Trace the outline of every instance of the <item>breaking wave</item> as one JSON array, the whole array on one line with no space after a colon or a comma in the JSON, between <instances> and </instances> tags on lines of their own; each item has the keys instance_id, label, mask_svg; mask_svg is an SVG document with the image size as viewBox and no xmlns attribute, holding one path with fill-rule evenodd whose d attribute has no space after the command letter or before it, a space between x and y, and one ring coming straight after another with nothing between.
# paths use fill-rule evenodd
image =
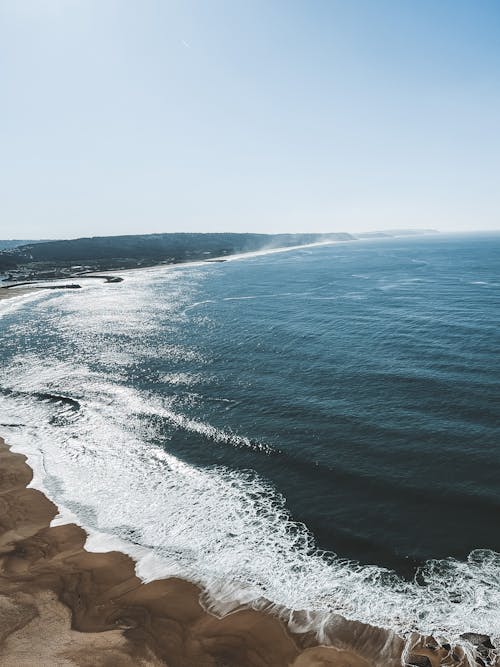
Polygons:
<instances>
[{"instance_id":1,"label":"breaking wave","mask_svg":"<svg viewBox=\"0 0 500 667\"><path fill-rule=\"evenodd\" d=\"M202 276L195 270L171 272L169 300L159 304L151 285L162 276L152 271L116 286L90 286L77 295L48 295L26 303L11 304L3 310L5 326L1 335L9 356L0 370L0 417L2 433L15 450L26 454L34 472L33 485L45 491L58 505L61 515L56 521L76 521L90 532L88 547L100 551L117 545L137 559L137 573L145 580L174 575L184 577L205 587L205 605L216 614L226 614L242 604L273 611L288 621L295 630L314 630L325 644L338 616L390 630L405 638L417 632L471 648L461 635L472 632L490 636L496 648L500 646L500 554L487 550L475 550L465 561L451 559L429 561L410 582L377 565L361 565L317 549L308 527L291 519L283 496L255 472L218 465L203 467L192 465L169 453L169 441L177 431L204 437L207 447L214 443L280 456L278 448L183 413L177 396L136 389L127 382L139 358L169 357L174 363L204 364L204 351L167 340L153 349L147 338L159 326L150 314L159 308L171 323L186 317L194 285ZM175 369L155 377L173 388L196 386L206 381L202 373ZM52 331L41 348L28 344L38 332L32 332L34 314ZM26 351L15 351L9 326L25 337Z\"/></svg>"},{"instance_id":2,"label":"breaking wave","mask_svg":"<svg viewBox=\"0 0 500 667\"><path fill-rule=\"evenodd\" d=\"M294 629L317 631L320 641L328 642L330 624L334 624L336 615L392 630L404 637L415 631L436 636L451 643L464 643L460 636L467 631L490 635L496 645L500 636L500 556L490 551L474 551L464 563L453 559L429 562L418 574L417 581L407 582L381 567L359 565L316 550L313 538L305 526L291 521L283 497L254 473L218 467L202 469L186 464L153 442L154 435L141 418L144 414L161 415L163 408L148 398L120 385L105 385L84 370L73 368L64 389L80 387L78 412L73 411L73 403L49 399L40 401L44 386L51 385L53 364L34 368L31 360L32 371L40 380L35 400L16 392L0 394L0 419L15 422L2 428L14 450L24 452L35 471L34 486L45 491L58 504L62 516L91 530L90 549L102 550L117 545L138 560L137 573L146 581L165 576L182 576L205 587L207 607L223 615L243 604L275 611L294 625ZM60 385L63 375L57 372L57 380ZM33 373L24 381L33 382Z\"/></svg>"}]
</instances>

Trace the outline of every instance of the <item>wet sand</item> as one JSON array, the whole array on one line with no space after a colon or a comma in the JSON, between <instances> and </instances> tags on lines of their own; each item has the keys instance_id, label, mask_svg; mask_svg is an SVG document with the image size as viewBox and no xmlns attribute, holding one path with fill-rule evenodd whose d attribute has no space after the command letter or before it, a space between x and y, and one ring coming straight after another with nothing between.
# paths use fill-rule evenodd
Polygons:
<instances>
[{"instance_id":1,"label":"wet sand","mask_svg":"<svg viewBox=\"0 0 500 667\"><path fill-rule=\"evenodd\" d=\"M33 476L22 455L12 453L0 439L0 664L4 667L47 667L72 665L97 666L165 665L172 667L366 667L377 664L365 654L384 644L380 631L356 624L358 630L352 638L363 648L359 652L346 647L346 628L339 633L339 647L318 647L312 635L292 635L280 620L265 613L243 609L220 619L205 611L200 604L200 590L192 583L172 578L144 584L135 576L133 560L120 552L90 553L84 549L87 534L75 524L48 527L57 512L56 506L37 490L26 488ZM388 664L399 664L399 660L391 660Z\"/></svg>"},{"instance_id":2,"label":"wet sand","mask_svg":"<svg viewBox=\"0 0 500 667\"><path fill-rule=\"evenodd\" d=\"M64 667L68 666L101 667L165 666L172 667L393 667L404 664L420 667L470 667L461 650L440 646L431 638L414 635L412 651L402 661L403 641L386 631L340 618L329 634L330 646L319 646L312 633L292 634L278 618L260 611L241 609L220 619L209 613L200 604L200 589L189 582L173 578L144 583L136 577L133 559L119 552L91 553L85 550L86 532L74 524L49 527L50 522L58 514L56 506L39 491L27 487L33 477L24 455L13 453L0 438L0 666L5 667Z\"/></svg>"},{"instance_id":3,"label":"wet sand","mask_svg":"<svg viewBox=\"0 0 500 667\"><path fill-rule=\"evenodd\" d=\"M38 289L33 287L26 287L12 288L0 287L0 301L3 300L15 297L25 296L26 295L38 291Z\"/></svg>"}]
</instances>

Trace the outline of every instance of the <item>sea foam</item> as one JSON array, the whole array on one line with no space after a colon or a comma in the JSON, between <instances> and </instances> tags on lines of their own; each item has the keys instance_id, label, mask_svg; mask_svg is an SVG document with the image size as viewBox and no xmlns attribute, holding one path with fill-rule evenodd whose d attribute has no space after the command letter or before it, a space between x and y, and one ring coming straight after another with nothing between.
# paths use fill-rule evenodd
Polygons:
<instances>
[{"instance_id":1,"label":"sea foam","mask_svg":"<svg viewBox=\"0 0 500 667\"><path fill-rule=\"evenodd\" d=\"M171 399L128 387L119 368L143 352L138 334L157 326L145 316L153 298L145 281L138 278L122 289L122 297L94 285L70 299L67 295L52 295L4 308L4 342L19 332L29 340L33 318L40 317L46 326L52 326L60 342L48 343L47 355L26 351L14 353L0 371L0 418L2 433L14 450L26 454L35 474L31 485L44 491L60 507L59 521L75 521L89 531L88 549L120 548L137 559L137 574L144 580L176 575L204 586L206 606L216 614L226 614L242 604L276 612L297 631L315 630L320 641L328 643L338 616L387 629L405 638L417 632L471 648L460 636L466 631L488 635L500 646L500 555L489 551L474 551L466 561L449 560L429 562L415 581L405 581L379 566L363 566L317 550L308 528L290 519L285 501L270 484L251 471L238 471L220 466L202 468L190 465L170 454L155 425L157 418L167 419L174 429L202 434L208 439L246 448L256 445L243 435L232 434L178 412ZM180 317L192 295L177 284L183 280L172 272L170 301L159 306L171 311L171 317ZM92 367L92 360L118 333L123 340L106 353L118 355L105 376ZM72 354L63 359L57 357L61 340L70 345ZM78 410L62 398L78 401ZM152 272L147 280L159 279L159 274ZM172 352L166 343L163 354Z\"/></svg>"}]
</instances>

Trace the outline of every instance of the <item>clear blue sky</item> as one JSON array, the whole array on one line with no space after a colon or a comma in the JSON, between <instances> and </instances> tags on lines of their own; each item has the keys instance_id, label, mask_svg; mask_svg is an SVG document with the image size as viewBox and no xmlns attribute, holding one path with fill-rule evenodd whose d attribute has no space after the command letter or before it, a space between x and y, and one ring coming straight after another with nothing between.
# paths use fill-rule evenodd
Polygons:
<instances>
[{"instance_id":1,"label":"clear blue sky","mask_svg":"<svg viewBox=\"0 0 500 667\"><path fill-rule=\"evenodd\" d=\"M86 235L175 231L343 231L418 226L459 229L500 229L500 3L496 0L345 0L341 1L221 0L0 0L0 238L71 237Z\"/></svg>"}]
</instances>

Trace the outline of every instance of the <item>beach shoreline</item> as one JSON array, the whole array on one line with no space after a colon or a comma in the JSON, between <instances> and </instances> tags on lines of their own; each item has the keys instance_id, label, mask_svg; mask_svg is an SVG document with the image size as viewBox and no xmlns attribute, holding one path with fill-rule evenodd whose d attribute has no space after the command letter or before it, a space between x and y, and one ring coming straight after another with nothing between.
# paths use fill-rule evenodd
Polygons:
<instances>
[{"instance_id":1,"label":"beach shoreline","mask_svg":"<svg viewBox=\"0 0 500 667\"><path fill-rule=\"evenodd\" d=\"M193 583L179 578L160 579L145 583L136 576L134 559L118 551L99 553L86 551L87 532L75 524L50 525L59 510L42 492L29 487L33 474L23 454L14 453L0 437L0 664L4 667L92 666L117 667L395 667L402 665L466 667L490 663L468 662L462 649L439 645L433 638L414 635L406 642L389 631L340 618L330 634L331 646L320 645L314 633L293 633L282 620L270 613L242 607L219 619L202 605L203 591Z\"/></svg>"},{"instance_id":2,"label":"beach shoreline","mask_svg":"<svg viewBox=\"0 0 500 667\"><path fill-rule=\"evenodd\" d=\"M426 667L450 666L497 665L497 661L481 663L465 657L464 651L416 634L404 640L389 631L339 617L334 627L328 629L328 646L321 645L314 632L294 632L293 625L267 611L241 607L219 619L203 606L203 590L194 583L178 578L159 579L146 583L137 577L135 560L119 551L91 552L86 550L88 535L83 528L72 523L50 525L60 510L39 490L26 488L34 476L23 454L12 452L0 437L0 621L0 664L15 667L37 665L166 665L173 667L320 667L327 665L342 667L387 667L416 664ZM0 290L0 298L27 298L40 291L35 288L19 288L15 290ZM33 660L33 645L42 652Z\"/></svg>"},{"instance_id":3,"label":"beach shoreline","mask_svg":"<svg viewBox=\"0 0 500 667\"><path fill-rule=\"evenodd\" d=\"M9 289L4 286L0 286L0 301L2 301L13 298L17 298L30 295L36 293L40 291L37 287L21 287L13 289L11 288Z\"/></svg>"},{"instance_id":4,"label":"beach shoreline","mask_svg":"<svg viewBox=\"0 0 500 667\"><path fill-rule=\"evenodd\" d=\"M359 624L350 641L363 647L363 651L348 647L346 628L339 634L339 646L319 646L312 633L292 634L278 618L260 611L242 608L220 619L204 609L200 601L202 591L192 583L176 578L171 578L144 583L135 575L135 563L130 557L120 552L94 553L85 550L86 532L74 524L49 526L58 512L57 507L40 491L27 487L32 480L32 472L22 454L13 453L5 442L0 438L0 616L2 620L0 636L0 663L6 667L37 665L167 665L171 667L319 667L323 665L341 665L345 667L368 667L379 663L362 655L370 642L381 642L380 630ZM396 659L386 666L400 664Z\"/></svg>"}]
</instances>

